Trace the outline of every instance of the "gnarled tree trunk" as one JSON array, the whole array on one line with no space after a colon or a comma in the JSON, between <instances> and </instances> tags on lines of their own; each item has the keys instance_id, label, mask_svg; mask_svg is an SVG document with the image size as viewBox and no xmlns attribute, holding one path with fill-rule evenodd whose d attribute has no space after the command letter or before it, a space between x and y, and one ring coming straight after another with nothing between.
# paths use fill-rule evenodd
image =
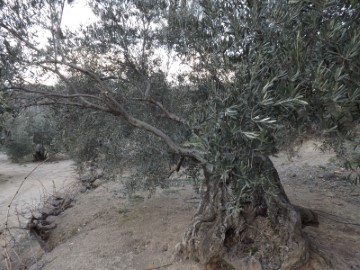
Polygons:
<instances>
[{"instance_id":1,"label":"gnarled tree trunk","mask_svg":"<svg viewBox=\"0 0 360 270\"><path fill-rule=\"evenodd\" d=\"M34 161L42 161L47 159L48 154L46 150L46 149L43 144L37 144L34 151L33 158Z\"/></svg>"},{"instance_id":2,"label":"gnarled tree trunk","mask_svg":"<svg viewBox=\"0 0 360 270\"><path fill-rule=\"evenodd\" d=\"M216 179L210 173L205 173L205 188L201 203L191 225L185 235L182 243L178 247L178 255L183 258L196 258L209 269L295 269L305 264L309 257L309 245L302 231L302 218L308 224L317 224L316 215L310 211L303 211L304 209L293 206L288 199L282 186L277 172L269 158L259 155L254 158L253 166L267 180L267 184L260 185L254 188L249 200L239 203L232 195L229 183L225 184L222 180Z\"/></svg>"}]
</instances>

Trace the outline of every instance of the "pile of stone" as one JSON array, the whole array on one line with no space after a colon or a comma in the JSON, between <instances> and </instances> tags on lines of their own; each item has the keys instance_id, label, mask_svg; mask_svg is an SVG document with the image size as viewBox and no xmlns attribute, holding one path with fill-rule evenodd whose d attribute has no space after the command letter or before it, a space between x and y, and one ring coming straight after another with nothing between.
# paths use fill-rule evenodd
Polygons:
<instances>
[{"instance_id":1,"label":"pile of stone","mask_svg":"<svg viewBox=\"0 0 360 270\"><path fill-rule=\"evenodd\" d=\"M104 179L104 174L103 170L100 169L95 167L96 166L90 166L83 170L83 171L80 175L80 180L83 186L83 187L81 191L84 192L89 189L93 189L99 186L103 183Z\"/></svg>"}]
</instances>

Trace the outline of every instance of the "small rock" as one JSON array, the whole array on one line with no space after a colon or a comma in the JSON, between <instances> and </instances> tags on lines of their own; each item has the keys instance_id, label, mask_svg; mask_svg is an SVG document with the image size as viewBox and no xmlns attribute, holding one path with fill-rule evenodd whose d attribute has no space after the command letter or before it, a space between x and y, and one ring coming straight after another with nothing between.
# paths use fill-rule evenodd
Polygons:
<instances>
[{"instance_id":1,"label":"small rock","mask_svg":"<svg viewBox=\"0 0 360 270\"><path fill-rule=\"evenodd\" d=\"M55 222L56 218L57 217L52 216L48 216L46 219L46 221L51 223Z\"/></svg>"},{"instance_id":2,"label":"small rock","mask_svg":"<svg viewBox=\"0 0 360 270\"><path fill-rule=\"evenodd\" d=\"M97 179L92 183L92 187L95 188L99 187L103 182L102 180L98 179Z\"/></svg>"},{"instance_id":3,"label":"small rock","mask_svg":"<svg viewBox=\"0 0 360 270\"><path fill-rule=\"evenodd\" d=\"M54 209L52 208L43 208L42 210L41 208L41 213L43 218L47 218L46 217L53 214Z\"/></svg>"},{"instance_id":4,"label":"small rock","mask_svg":"<svg viewBox=\"0 0 360 270\"><path fill-rule=\"evenodd\" d=\"M360 196L360 193L352 193L349 195L356 197L356 196Z\"/></svg>"},{"instance_id":5,"label":"small rock","mask_svg":"<svg viewBox=\"0 0 360 270\"><path fill-rule=\"evenodd\" d=\"M339 206L344 206L344 204L340 202L336 202L338 203L334 203Z\"/></svg>"},{"instance_id":6,"label":"small rock","mask_svg":"<svg viewBox=\"0 0 360 270\"><path fill-rule=\"evenodd\" d=\"M90 181L93 177L91 173L89 172L88 172L84 174L80 177L80 179L82 182L86 182Z\"/></svg>"},{"instance_id":7,"label":"small rock","mask_svg":"<svg viewBox=\"0 0 360 270\"><path fill-rule=\"evenodd\" d=\"M64 199L62 198L56 198L52 200L51 200L50 204L55 207L57 207L61 205L63 203Z\"/></svg>"},{"instance_id":8,"label":"small rock","mask_svg":"<svg viewBox=\"0 0 360 270\"><path fill-rule=\"evenodd\" d=\"M164 252L168 251L168 246L166 243L161 249L162 252Z\"/></svg>"},{"instance_id":9,"label":"small rock","mask_svg":"<svg viewBox=\"0 0 360 270\"><path fill-rule=\"evenodd\" d=\"M37 224L37 229L43 231L50 231L56 228L57 226L57 225L53 223L54 224L47 224L45 225Z\"/></svg>"},{"instance_id":10,"label":"small rock","mask_svg":"<svg viewBox=\"0 0 360 270\"><path fill-rule=\"evenodd\" d=\"M41 219L42 215L41 213L37 212L36 212L32 214L32 218L37 220L40 219Z\"/></svg>"},{"instance_id":11,"label":"small rock","mask_svg":"<svg viewBox=\"0 0 360 270\"><path fill-rule=\"evenodd\" d=\"M96 178L101 178L104 174L103 170L101 169L96 169L95 173L94 174Z\"/></svg>"},{"instance_id":12,"label":"small rock","mask_svg":"<svg viewBox=\"0 0 360 270\"><path fill-rule=\"evenodd\" d=\"M71 208L72 206L73 199L68 197L69 198L64 199L64 201L62 205L63 210L64 209Z\"/></svg>"},{"instance_id":13,"label":"small rock","mask_svg":"<svg viewBox=\"0 0 360 270\"><path fill-rule=\"evenodd\" d=\"M333 172L327 172L329 173L324 173L323 176L326 180L329 180L334 179L338 176Z\"/></svg>"}]
</instances>

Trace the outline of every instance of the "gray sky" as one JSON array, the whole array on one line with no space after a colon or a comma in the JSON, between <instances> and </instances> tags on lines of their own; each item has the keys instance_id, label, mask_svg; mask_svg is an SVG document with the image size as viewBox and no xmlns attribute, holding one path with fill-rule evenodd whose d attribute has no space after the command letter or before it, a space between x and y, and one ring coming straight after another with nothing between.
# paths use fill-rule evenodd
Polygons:
<instances>
[{"instance_id":1,"label":"gray sky","mask_svg":"<svg viewBox=\"0 0 360 270\"><path fill-rule=\"evenodd\" d=\"M78 1L74 1L71 5L67 4L66 4L64 9L62 25L69 28L70 30L74 30L80 26L81 25L86 25L96 20L96 17L92 12L89 6L86 5L86 0L76 0Z\"/></svg>"}]
</instances>

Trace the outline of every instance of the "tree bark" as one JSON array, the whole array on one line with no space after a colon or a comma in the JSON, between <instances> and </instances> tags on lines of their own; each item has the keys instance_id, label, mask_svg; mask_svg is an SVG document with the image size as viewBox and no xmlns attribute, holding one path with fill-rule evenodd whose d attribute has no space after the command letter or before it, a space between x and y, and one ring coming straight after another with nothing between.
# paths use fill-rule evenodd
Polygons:
<instances>
[{"instance_id":1,"label":"tree bark","mask_svg":"<svg viewBox=\"0 0 360 270\"><path fill-rule=\"evenodd\" d=\"M187 231L182 242L177 246L178 258L199 260L207 270L226 269L297 269L306 263L309 257L309 245L302 231L303 225L316 224L317 220L316 214L306 208L293 207L285 193L274 165L269 158L261 155L255 155L252 167L267 181L254 187L249 199L240 202L232 196L230 184L218 179L213 175L205 172L205 189L202 195L202 200L190 226ZM302 224L302 218L306 220L306 224Z\"/></svg>"}]
</instances>

